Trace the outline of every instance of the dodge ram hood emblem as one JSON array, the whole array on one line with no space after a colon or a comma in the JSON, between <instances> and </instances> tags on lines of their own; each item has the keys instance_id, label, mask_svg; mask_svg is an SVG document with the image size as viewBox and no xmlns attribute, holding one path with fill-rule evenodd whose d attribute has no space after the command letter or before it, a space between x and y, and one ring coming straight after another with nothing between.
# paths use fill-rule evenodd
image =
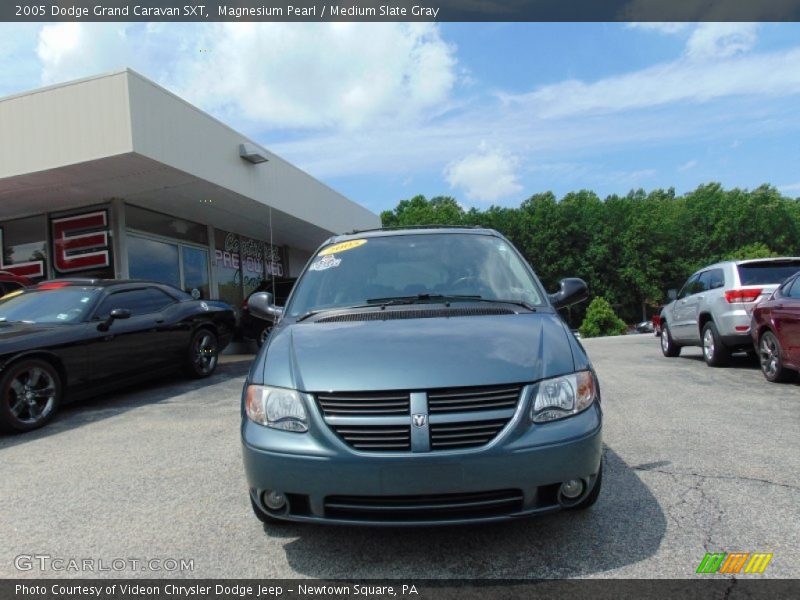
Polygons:
<instances>
[{"instance_id":1,"label":"dodge ram hood emblem","mask_svg":"<svg viewBox=\"0 0 800 600\"><path fill-rule=\"evenodd\" d=\"M412 419L414 426L419 427L425 427L427 420L427 414L412 414Z\"/></svg>"}]
</instances>

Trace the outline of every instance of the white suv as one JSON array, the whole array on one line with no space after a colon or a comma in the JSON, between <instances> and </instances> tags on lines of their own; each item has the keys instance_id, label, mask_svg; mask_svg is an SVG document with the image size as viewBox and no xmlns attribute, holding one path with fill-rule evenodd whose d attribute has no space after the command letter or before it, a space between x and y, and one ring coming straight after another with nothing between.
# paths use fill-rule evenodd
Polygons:
<instances>
[{"instance_id":1,"label":"white suv","mask_svg":"<svg viewBox=\"0 0 800 600\"><path fill-rule=\"evenodd\" d=\"M750 326L753 307L761 300L767 297L787 278L800 270L800 257L781 257L775 258L720 262L704 268L692 275L683 286L675 299L661 310L661 346L663 354L668 357L678 357L683 346L702 346L705 362L710 366L723 366L728 363L732 352L742 350L752 351L752 339L750 335Z\"/></svg>"}]
</instances>

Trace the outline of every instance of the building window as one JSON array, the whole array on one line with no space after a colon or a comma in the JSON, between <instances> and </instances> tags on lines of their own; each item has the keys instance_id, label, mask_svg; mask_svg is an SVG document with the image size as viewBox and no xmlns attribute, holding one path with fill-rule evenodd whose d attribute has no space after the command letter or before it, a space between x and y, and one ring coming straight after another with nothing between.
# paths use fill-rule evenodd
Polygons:
<instances>
[{"instance_id":1,"label":"building window","mask_svg":"<svg viewBox=\"0 0 800 600\"><path fill-rule=\"evenodd\" d=\"M160 239L128 232L127 238L129 274L131 278L149 280L169 284L190 294L197 299L208 299L210 295L208 250L176 241Z\"/></svg>"},{"instance_id":2,"label":"building window","mask_svg":"<svg viewBox=\"0 0 800 600\"><path fill-rule=\"evenodd\" d=\"M4 270L19 276L27 277L31 279L39 279L47 277L47 221L45 215L37 216L7 221L0 223L0 244L2 251L0 258L0 270Z\"/></svg>"},{"instance_id":3,"label":"building window","mask_svg":"<svg viewBox=\"0 0 800 600\"><path fill-rule=\"evenodd\" d=\"M143 232L150 233L165 237L207 246L208 242L208 231L207 226L153 211L130 205L126 205L125 216L127 228Z\"/></svg>"},{"instance_id":4,"label":"building window","mask_svg":"<svg viewBox=\"0 0 800 600\"><path fill-rule=\"evenodd\" d=\"M219 230L215 230L215 246L214 271L219 293L219 299L237 307L241 305L243 301L242 281L239 254L239 239L237 235Z\"/></svg>"},{"instance_id":5,"label":"building window","mask_svg":"<svg viewBox=\"0 0 800 600\"><path fill-rule=\"evenodd\" d=\"M128 234L127 241L129 274L131 278L150 280L165 283L181 288L180 266L178 244L157 240L136 235Z\"/></svg>"}]
</instances>

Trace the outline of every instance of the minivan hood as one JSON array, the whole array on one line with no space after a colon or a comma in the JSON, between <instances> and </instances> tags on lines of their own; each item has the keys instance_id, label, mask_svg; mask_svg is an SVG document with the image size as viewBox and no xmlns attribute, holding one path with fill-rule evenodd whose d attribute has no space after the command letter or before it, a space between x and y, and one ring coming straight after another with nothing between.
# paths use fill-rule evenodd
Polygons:
<instances>
[{"instance_id":1,"label":"minivan hood","mask_svg":"<svg viewBox=\"0 0 800 600\"><path fill-rule=\"evenodd\" d=\"M309 322L286 324L275 330L250 376L252 382L313 392L324 391L395 390L522 383L572 372L577 369L573 351L582 353L578 361L584 369L589 364L580 346L556 314L549 312L504 315L323 323Z\"/></svg>"}]
</instances>

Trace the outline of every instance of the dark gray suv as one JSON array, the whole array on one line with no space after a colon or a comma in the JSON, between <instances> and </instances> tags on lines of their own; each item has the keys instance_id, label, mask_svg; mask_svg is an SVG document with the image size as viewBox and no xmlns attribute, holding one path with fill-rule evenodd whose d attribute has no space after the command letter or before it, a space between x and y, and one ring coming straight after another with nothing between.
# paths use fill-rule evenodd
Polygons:
<instances>
[{"instance_id":1,"label":"dark gray suv","mask_svg":"<svg viewBox=\"0 0 800 600\"><path fill-rule=\"evenodd\" d=\"M269 293L255 294L249 301L250 310L281 316L254 362L243 390L241 431L245 469L254 513L265 523L274 519L351 524L411 525L487 521L520 517L560 509L586 508L596 501L601 486L602 418L598 381L586 353L555 309L585 299L587 288L580 279L564 279L557 293L547 295L531 268L513 246L496 231L483 229L422 228L366 232L332 238L316 252L297 282L284 310L273 306Z\"/></svg>"}]
</instances>

